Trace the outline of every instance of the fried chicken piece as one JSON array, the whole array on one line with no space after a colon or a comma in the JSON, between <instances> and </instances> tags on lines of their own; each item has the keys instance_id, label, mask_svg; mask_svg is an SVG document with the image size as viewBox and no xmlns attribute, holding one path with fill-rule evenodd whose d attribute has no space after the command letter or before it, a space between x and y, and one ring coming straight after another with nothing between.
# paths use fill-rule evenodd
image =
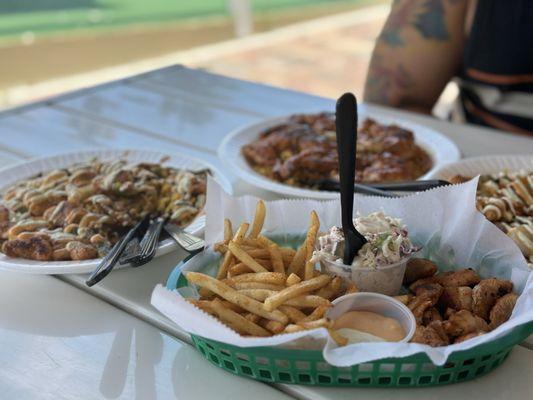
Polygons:
<instances>
[{"instance_id":1,"label":"fried chicken piece","mask_svg":"<svg viewBox=\"0 0 533 400\"><path fill-rule=\"evenodd\" d=\"M479 283L481 279L477 273L477 272L470 268L454 271L449 271L442 274L437 275L437 279L436 281L445 287L458 286L469 286L471 287Z\"/></svg>"},{"instance_id":2,"label":"fried chicken piece","mask_svg":"<svg viewBox=\"0 0 533 400\"><path fill-rule=\"evenodd\" d=\"M415 317L417 324L418 325L422 324L423 315L427 309L431 308L433 304L431 300L425 297L415 297L406 305L412 312Z\"/></svg>"},{"instance_id":3,"label":"fried chicken piece","mask_svg":"<svg viewBox=\"0 0 533 400\"><path fill-rule=\"evenodd\" d=\"M335 174L338 169L338 160L336 154L332 154L331 150L316 147L306 149L295 155L287 159L276 171L283 180L294 178L300 181L307 182L312 182L331 177L331 174Z\"/></svg>"},{"instance_id":4,"label":"fried chicken piece","mask_svg":"<svg viewBox=\"0 0 533 400\"><path fill-rule=\"evenodd\" d=\"M392 297L397 300L406 305L412 300L413 296L414 295L408 294L404 295L400 295L394 296Z\"/></svg>"},{"instance_id":5,"label":"fried chicken piece","mask_svg":"<svg viewBox=\"0 0 533 400\"><path fill-rule=\"evenodd\" d=\"M98 253L95 247L78 241L73 241L66 244L66 249L70 254L70 258L73 260L82 260L98 258Z\"/></svg>"},{"instance_id":6,"label":"fried chicken piece","mask_svg":"<svg viewBox=\"0 0 533 400\"><path fill-rule=\"evenodd\" d=\"M53 255L53 247L49 239L42 235L38 235L23 239L13 239L5 242L2 246L2 252L11 257L17 257L36 260L45 261L51 260Z\"/></svg>"},{"instance_id":7,"label":"fried chicken piece","mask_svg":"<svg viewBox=\"0 0 533 400\"><path fill-rule=\"evenodd\" d=\"M430 277L419 279L414 282L409 286L409 290L414 293L416 292L417 287L423 285L428 284L437 283L437 278L436 276L432 276Z\"/></svg>"},{"instance_id":8,"label":"fried chicken piece","mask_svg":"<svg viewBox=\"0 0 533 400\"><path fill-rule=\"evenodd\" d=\"M460 286L458 287L445 287L439 300L438 305L440 309L445 309L450 308L456 310L465 310L472 311L472 288L465 286Z\"/></svg>"},{"instance_id":9,"label":"fried chicken piece","mask_svg":"<svg viewBox=\"0 0 533 400\"><path fill-rule=\"evenodd\" d=\"M481 335L487 333L486 331L475 331L477 332L472 332L465 335L460 336L456 338L455 337L454 343L460 343L473 338Z\"/></svg>"},{"instance_id":10,"label":"fried chicken piece","mask_svg":"<svg viewBox=\"0 0 533 400\"><path fill-rule=\"evenodd\" d=\"M481 318L488 320L490 311L496 302L497 299L513 290L513 283L509 281L495 278L491 278L483 280L473 288L472 295L472 311Z\"/></svg>"},{"instance_id":11,"label":"fried chicken piece","mask_svg":"<svg viewBox=\"0 0 533 400\"><path fill-rule=\"evenodd\" d=\"M508 293L497 300L490 312L489 317L490 321L489 328L492 330L496 328L505 322L509 319L511 315L515 305L518 298L518 295L514 293Z\"/></svg>"},{"instance_id":12,"label":"fried chicken piece","mask_svg":"<svg viewBox=\"0 0 533 400\"><path fill-rule=\"evenodd\" d=\"M429 260L420 258L414 258L409 260L407 264L403 282L404 285L408 285L418 280L423 278L427 278L432 276L436 273L438 268L434 263Z\"/></svg>"},{"instance_id":13,"label":"fried chicken piece","mask_svg":"<svg viewBox=\"0 0 533 400\"><path fill-rule=\"evenodd\" d=\"M430 324L435 321L442 321L442 317L439 312L435 307L431 307L424 312L422 318L422 324L426 326Z\"/></svg>"},{"instance_id":14,"label":"fried chicken piece","mask_svg":"<svg viewBox=\"0 0 533 400\"><path fill-rule=\"evenodd\" d=\"M418 325L414 334L410 342L415 343L426 344L435 347L448 345L450 342L448 336L443 328L441 321L435 321L428 326L424 326Z\"/></svg>"},{"instance_id":15,"label":"fried chicken piece","mask_svg":"<svg viewBox=\"0 0 533 400\"><path fill-rule=\"evenodd\" d=\"M446 332L450 337L457 337L465 335L474 332L481 331L485 331L485 332L489 330L488 324L481 318L473 314L469 311L465 310L461 310L454 313L450 316L448 320L443 322L443 325Z\"/></svg>"},{"instance_id":16,"label":"fried chicken piece","mask_svg":"<svg viewBox=\"0 0 533 400\"><path fill-rule=\"evenodd\" d=\"M415 292L415 296L417 297L429 299L431 301L431 305L434 306L439 299L443 291L443 287L437 283L429 283L425 284L417 285Z\"/></svg>"}]
</instances>

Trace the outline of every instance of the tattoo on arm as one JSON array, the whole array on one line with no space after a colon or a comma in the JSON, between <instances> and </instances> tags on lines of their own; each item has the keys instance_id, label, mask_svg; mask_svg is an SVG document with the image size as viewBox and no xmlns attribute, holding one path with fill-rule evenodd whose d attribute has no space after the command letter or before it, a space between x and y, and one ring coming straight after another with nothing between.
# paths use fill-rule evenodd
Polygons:
<instances>
[{"instance_id":1,"label":"tattoo on arm","mask_svg":"<svg viewBox=\"0 0 533 400\"><path fill-rule=\"evenodd\" d=\"M446 41L451 37L445 22L445 12L444 3L447 2L454 4L459 2L459 0L425 0L421 3L416 0L394 0L392 11L382 32L380 39L391 47L398 47L405 44L402 34L402 30L407 27L412 27L426 39L433 39L439 41Z\"/></svg>"},{"instance_id":2,"label":"tattoo on arm","mask_svg":"<svg viewBox=\"0 0 533 400\"><path fill-rule=\"evenodd\" d=\"M380 56L374 55L365 88L365 99L378 104L387 104L391 105L395 103L394 96L400 91L411 89L415 83L413 79L404 66L400 64L393 66L386 64Z\"/></svg>"}]
</instances>

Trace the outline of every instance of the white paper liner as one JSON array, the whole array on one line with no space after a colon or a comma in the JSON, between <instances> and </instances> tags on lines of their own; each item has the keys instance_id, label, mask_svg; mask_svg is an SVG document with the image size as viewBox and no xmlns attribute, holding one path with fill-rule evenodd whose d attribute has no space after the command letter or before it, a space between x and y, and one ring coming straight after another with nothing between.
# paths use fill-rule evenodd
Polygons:
<instances>
[{"instance_id":1,"label":"white paper liner","mask_svg":"<svg viewBox=\"0 0 533 400\"><path fill-rule=\"evenodd\" d=\"M426 345L406 343L371 343L355 344L340 348L335 345L324 328L311 331L280 335L268 338L250 338L242 337L213 318L190 304L176 291L170 291L159 285L153 290L152 303L156 308L184 330L195 335L241 347L272 346L292 347L299 346L305 341L309 349L324 345L323 356L328 363L341 367L392 357L405 357L423 351L435 365L443 365L452 352L468 349L501 337L517 326L533 320L533 280L524 258L515 243L486 219L475 209L475 195L477 182L476 178L467 183L439 188L409 196L395 199L376 197L356 196L354 210L365 214L382 209L389 215L400 218L408 228L410 236L415 243L425 247L420 254L437 262L441 271L452 269L456 266L474 268L484 277L495 276L513 281L516 292L521 293L510 320L493 331L462 343L434 348ZM322 230L340 224L340 201L292 200L279 200L266 203L267 214L264 233L302 233L306 232L310 211L315 210L319 214ZM214 181L210 180L208 186L206 241L211 244L221 239L224 218L230 218L234 226L253 219L257 198L250 196L235 198L225 193ZM196 256L185 265L183 270L200 270L217 255L209 250Z\"/></svg>"}]
</instances>

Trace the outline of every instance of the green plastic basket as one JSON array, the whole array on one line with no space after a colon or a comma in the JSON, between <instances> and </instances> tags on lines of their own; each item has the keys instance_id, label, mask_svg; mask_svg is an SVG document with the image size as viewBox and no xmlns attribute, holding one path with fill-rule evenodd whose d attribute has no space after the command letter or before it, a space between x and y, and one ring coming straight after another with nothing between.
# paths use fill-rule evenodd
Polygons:
<instances>
[{"instance_id":1,"label":"green plastic basket","mask_svg":"<svg viewBox=\"0 0 533 400\"><path fill-rule=\"evenodd\" d=\"M310 351L264 347L242 348L193 335L190 335L195 346L203 356L213 364L233 374L265 382L319 386L354 387L423 387L449 384L469 380L488 373L502 363L515 345L522 341L533 332L533 322L517 327L506 335L494 341L480 345L468 350L453 353L444 366L435 366L425 354L421 353L402 358L389 358L342 368L330 365L323 359L321 351ZM186 286L187 282L181 272L186 259L173 270L167 281L167 288L172 290Z\"/></svg>"}]
</instances>

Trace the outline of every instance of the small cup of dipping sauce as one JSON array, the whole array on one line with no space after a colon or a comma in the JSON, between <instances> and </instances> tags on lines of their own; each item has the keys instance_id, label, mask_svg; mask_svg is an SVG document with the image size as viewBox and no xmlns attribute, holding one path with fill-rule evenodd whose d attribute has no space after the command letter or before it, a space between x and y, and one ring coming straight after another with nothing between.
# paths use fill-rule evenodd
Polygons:
<instances>
[{"instance_id":1,"label":"small cup of dipping sauce","mask_svg":"<svg viewBox=\"0 0 533 400\"><path fill-rule=\"evenodd\" d=\"M333 307L327 312L326 317L333 321L333 328L340 334L348 339L349 344L367 342L408 342L414 334L416 327L416 321L414 316L407 306L391 297L377 293L361 292L346 295L338 298L332 302Z\"/></svg>"}]
</instances>

